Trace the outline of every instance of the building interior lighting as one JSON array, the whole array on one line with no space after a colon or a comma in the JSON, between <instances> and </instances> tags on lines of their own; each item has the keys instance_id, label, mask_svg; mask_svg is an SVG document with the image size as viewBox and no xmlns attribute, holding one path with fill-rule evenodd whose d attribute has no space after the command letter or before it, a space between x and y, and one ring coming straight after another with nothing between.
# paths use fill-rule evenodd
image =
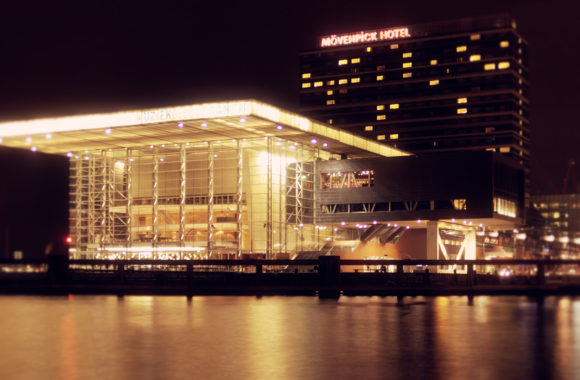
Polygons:
<instances>
[{"instance_id":1,"label":"building interior lighting","mask_svg":"<svg viewBox=\"0 0 580 380\"><path fill-rule=\"evenodd\" d=\"M317 142L317 139L313 138L312 140L311 138L311 143L313 144L317 144L318 140Z\"/></svg>"},{"instance_id":2,"label":"building interior lighting","mask_svg":"<svg viewBox=\"0 0 580 380\"><path fill-rule=\"evenodd\" d=\"M183 122L180 122L176 125L180 128L183 128L184 124Z\"/></svg>"},{"instance_id":3,"label":"building interior lighting","mask_svg":"<svg viewBox=\"0 0 580 380\"><path fill-rule=\"evenodd\" d=\"M72 152L67 152L66 155L68 158L72 158L73 155Z\"/></svg>"},{"instance_id":4,"label":"building interior lighting","mask_svg":"<svg viewBox=\"0 0 580 380\"><path fill-rule=\"evenodd\" d=\"M277 125L276 129L277 127L277 130L282 130L283 128L283 126L281 125Z\"/></svg>"},{"instance_id":5,"label":"building interior lighting","mask_svg":"<svg viewBox=\"0 0 580 380\"><path fill-rule=\"evenodd\" d=\"M205 122L202 122L201 125L202 128L205 128L209 125Z\"/></svg>"},{"instance_id":6,"label":"building interior lighting","mask_svg":"<svg viewBox=\"0 0 580 380\"><path fill-rule=\"evenodd\" d=\"M329 146L327 142L324 142L323 145L324 148L327 148Z\"/></svg>"}]
</instances>

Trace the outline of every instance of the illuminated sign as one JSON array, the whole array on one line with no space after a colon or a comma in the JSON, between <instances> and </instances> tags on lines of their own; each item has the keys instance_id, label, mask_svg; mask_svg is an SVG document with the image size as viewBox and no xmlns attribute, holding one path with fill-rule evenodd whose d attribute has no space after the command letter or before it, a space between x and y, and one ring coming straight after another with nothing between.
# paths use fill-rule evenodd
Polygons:
<instances>
[{"instance_id":1,"label":"illuminated sign","mask_svg":"<svg viewBox=\"0 0 580 380\"><path fill-rule=\"evenodd\" d=\"M330 47L375 42L379 41L392 40L411 37L408 28L404 27L405 28L395 28L380 30L368 31L339 35L334 35L323 37L321 39L321 47Z\"/></svg>"}]
</instances>

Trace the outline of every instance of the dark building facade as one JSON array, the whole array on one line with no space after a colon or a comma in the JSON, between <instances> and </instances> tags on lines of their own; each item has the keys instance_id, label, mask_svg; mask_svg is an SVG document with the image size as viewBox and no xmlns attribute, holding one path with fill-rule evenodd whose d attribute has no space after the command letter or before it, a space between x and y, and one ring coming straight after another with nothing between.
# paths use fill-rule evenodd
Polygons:
<instances>
[{"instance_id":1,"label":"dark building facade","mask_svg":"<svg viewBox=\"0 0 580 380\"><path fill-rule=\"evenodd\" d=\"M508 16L502 15L329 36L321 38L317 49L300 53L300 98L301 112L305 115L371 139L417 154L453 151L493 151L508 157L528 174L530 159L527 43L517 31L515 22Z\"/></svg>"}]
</instances>

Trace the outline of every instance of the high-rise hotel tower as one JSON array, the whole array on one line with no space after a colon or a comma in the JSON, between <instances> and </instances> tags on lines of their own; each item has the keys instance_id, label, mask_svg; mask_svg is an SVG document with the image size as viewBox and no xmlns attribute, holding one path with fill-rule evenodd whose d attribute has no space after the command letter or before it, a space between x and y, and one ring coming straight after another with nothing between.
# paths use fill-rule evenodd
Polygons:
<instances>
[{"instance_id":1,"label":"high-rise hotel tower","mask_svg":"<svg viewBox=\"0 0 580 380\"><path fill-rule=\"evenodd\" d=\"M515 22L507 14L411 26L405 26L325 36L317 40L318 48L300 53L300 106L303 114L356 134L417 154L446 151L477 150L495 151L510 158L529 173L529 120L527 43L517 31Z\"/></svg>"}]
</instances>

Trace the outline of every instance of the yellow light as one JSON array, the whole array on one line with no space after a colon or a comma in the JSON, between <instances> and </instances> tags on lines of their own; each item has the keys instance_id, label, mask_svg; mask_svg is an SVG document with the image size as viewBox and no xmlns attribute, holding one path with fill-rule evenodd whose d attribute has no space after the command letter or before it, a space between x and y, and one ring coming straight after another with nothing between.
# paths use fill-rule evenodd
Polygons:
<instances>
[{"instance_id":1,"label":"yellow light","mask_svg":"<svg viewBox=\"0 0 580 380\"><path fill-rule=\"evenodd\" d=\"M383 105L377 105L376 108L376 110L384 110L385 106Z\"/></svg>"},{"instance_id":2,"label":"yellow light","mask_svg":"<svg viewBox=\"0 0 580 380\"><path fill-rule=\"evenodd\" d=\"M389 107L389 109L393 110L394 109L399 109L399 104L390 104Z\"/></svg>"},{"instance_id":3,"label":"yellow light","mask_svg":"<svg viewBox=\"0 0 580 380\"><path fill-rule=\"evenodd\" d=\"M339 79L339 85L347 84L348 82L348 80L346 79Z\"/></svg>"},{"instance_id":4,"label":"yellow light","mask_svg":"<svg viewBox=\"0 0 580 380\"><path fill-rule=\"evenodd\" d=\"M327 95L330 95L328 96L333 95L333 90L328 90L327 93Z\"/></svg>"},{"instance_id":5,"label":"yellow light","mask_svg":"<svg viewBox=\"0 0 580 380\"><path fill-rule=\"evenodd\" d=\"M318 82L314 82L314 87L319 87L323 86L323 82L321 81L316 81Z\"/></svg>"},{"instance_id":6,"label":"yellow light","mask_svg":"<svg viewBox=\"0 0 580 380\"><path fill-rule=\"evenodd\" d=\"M438 85L439 84L439 80L430 80L429 83L430 86Z\"/></svg>"},{"instance_id":7,"label":"yellow light","mask_svg":"<svg viewBox=\"0 0 580 380\"><path fill-rule=\"evenodd\" d=\"M351 81L351 83L358 83L360 82L360 78L358 77L354 78L352 78Z\"/></svg>"},{"instance_id":8,"label":"yellow light","mask_svg":"<svg viewBox=\"0 0 580 380\"><path fill-rule=\"evenodd\" d=\"M402 58L411 58L412 56L412 52L406 52L402 54Z\"/></svg>"},{"instance_id":9,"label":"yellow light","mask_svg":"<svg viewBox=\"0 0 580 380\"><path fill-rule=\"evenodd\" d=\"M499 62L498 65L498 69L506 69L510 67L510 62L506 61L502 61L504 62Z\"/></svg>"},{"instance_id":10,"label":"yellow light","mask_svg":"<svg viewBox=\"0 0 580 380\"><path fill-rule=\"evenodd\" d=\"M306 79L311 78L311 73L303 73L302 76L303 79Z\"/></svg>"},{"instance_id":11,"label":"yellow light","mask_svg":"<svg viewBox=\"0 0 580 380\"><path fill-rule=\"evenodd\" d=\"M399 137L399 135L395 133L396 134L390 134L390 136L389 136L391 140L397 140Z\"/></svg>"},{"instance_id":12,"label":"yellow light","mask_svg":"<svg viewBox=\"0 0 580 380\"><path fill-rule=\"evenodd\" d=\"M342 59L338 61L338 65L341 66L339 65L344 65L348 64L348 59Z\"/></svg>"},{"instance_id":13,"label":"yellow light","mask_svg":"<svg viewBox=\"0 0 580 380\"><path fill-rule=\"evenodd\" d=\"M330 80L327 82L328 83L326 84L331 86L335 84L335 81L334 80Z\"/></svg>"},{"instance_id":14,"label":"yellow light","mask_svg":"<svg viewBox=\"0 0 580 380\"><path fill-rule=\"evenodd\" d=\"M473 34L470 36L470 40L479 40L481 37L481 35L479 34Z\"/></svg>"},{"instance_id":15,"label":"yellow light","mask_svg":"<svg viewBox=\"0 0 580 380\"><path fill-rule=\"evenodd\" d=\"M481 59L481 55L477 54L476 55L472 55L470 56L470 60L471 62L480 61Z\"/></svg>"},{"instance_id":16,"label":"yellow light","mask_svg":"<svg viewBox=\"0 0 580 380\"><path fill-rule=\"evenodd\" d=\"M360 63L360 58L354 58L352 59L351 60L351 64Z\"/></svg>"},{"instance_id":17,"label":"yellow light","mask_svg":"<svg viewBox=\"0 0 580 380\"><path fill-rule=\"evenodd\" d=\"M385 135L378 135L377 138L377 140L385 140Z\"/></svg>"},{"instance_id":18,"label":"yellow light","mask_svg":"<svg viewBox=\"0 0 580 380\"><path fill-rule=\"evenodd\" d=\"M378 120L384 120L386 119L386 115L382 114L383 115L377 115L376 118Z\"/></svg>"},{"instance_id":19,"label":"yellow light","mask_svg":"<svg viewBox=\"0 0 580 380\"><path fill-rule=\"evenodd\" d=\"M467 112L467 108L458 108L457 110L457 114L466 114Z\"/></svg>"},{"instance_id":20,"label":"yellow light","mask_svg":"<svg viewBox=\"0 0 580 380\"><path fill-rule=\"evenodd\" d=\"M373 127L372 125L369 125L365 126L365 131L373 131Z\"/></svg>"},{"instance_id":21,"label":"yellow light","mask_svg":"<svg viewBox=\"0 0 580 380\"><path fill-rule=\"evenodd\" d=\"M384 76L382 75L378 75L376 78L377 81L382 81L384 80Z\"/></svg>"},{"instance_id":22,"label":"yellow light","mask_svg":"<svg viewBox=\"0 0 580 380\"><path fill-rule=\"evenodd\" d=\"M304 82L306 83L302 83L302 88L309 88L311 87L311 83L309 82Z\"/></svg>"},{"instance_id":23,"label":"yellow light","mask_svg":"<svg viewBox=\"0 0 580 380\"><path fill-rule=\"evenodd\" d=\"M412 67L412 62L404 62L402 66L404 68L408 68Z\"/></svg>"},{"instance_id":24,"label":"yellow light","mask_svg":"<svg viewBox=\"0 0 580 380\"><path fill-rule=\"evenodd\" d=\"M495 63L488 63L484 65L484 70L488 71L491 70L495 70L496 66Z\"/></svg>"},{"instance_id":25,"label":"yellow light","mask_svg":"<svg viewBox=\"0 0 580 380\"><path fill-rule=\"evenodd\" d=\"M366 52L371 52L372 50L372 48L371 47L367 47L366 50Z\"/></svg>"},{"instance_id":26,"label":"yellow light","mask_svg":"<svg viewBox=\"0 0 580 380\"><path fill-rule=\"evenodd\" d=\"M411 72L407 72L402 74L403 78L408 78L412 77L412 73Z\"/></svg>"},{"instance_id":27,"label":"yellow light","mask_svg":"<svg viewBox=\"0 0 580 380\"><path fill-rule=\"evenodd\" d=\"M467 50L467 46L463 45L461 46L457 46L456 48L456 52L465 52Z\"/></svg>"},{"instance_id":28,"label":"yellow light","mask_svg":"<svg viewBox=\"0 0 580 380\"><path fill-rule=\"evenodd\" d=\"M399 45L397 44L391 44L390 47L391 50L398 49L399 47Z\"/></svg>"},{"instance_id":29,"label":"yellow light","mask_svg":"<svg viewBox=\"0 0 580 380\"><path fill-rule=\"evenodd\" d=\"M463 97L464 98L458 98L457 101L458 104L467 103L467 98Z\"/></svg>"},{"instance_id":30,"label":"yellow light","mask_svg":"<svg viewBox=\"0 0 580 380\"><path fill-rule=\"evenodd\" d=\"M430 65L436 65L438 64L438 60L434 59L433 59L430 61Z\"/></svg>"},{"instance_id":31,"label":"yellow light","mask_svg":"<svg viewBox=\"0 0 580 380\"><path fill-rule=\"evenodd\" d=\"M335 104L335 100L333 99L328 100L326 101L326 105L333 105Z\"/></svg>"},{"instance_id":32,"label":"yellow light","mask_svg":"<svg viewBox=\"0 0 580 380\"><path fill-rule=\"evenodd\" d=\"M500 42L500 46L501 48L505 48L509 47L509 41L502 41Z\"/></svg>"}]
</instances>

